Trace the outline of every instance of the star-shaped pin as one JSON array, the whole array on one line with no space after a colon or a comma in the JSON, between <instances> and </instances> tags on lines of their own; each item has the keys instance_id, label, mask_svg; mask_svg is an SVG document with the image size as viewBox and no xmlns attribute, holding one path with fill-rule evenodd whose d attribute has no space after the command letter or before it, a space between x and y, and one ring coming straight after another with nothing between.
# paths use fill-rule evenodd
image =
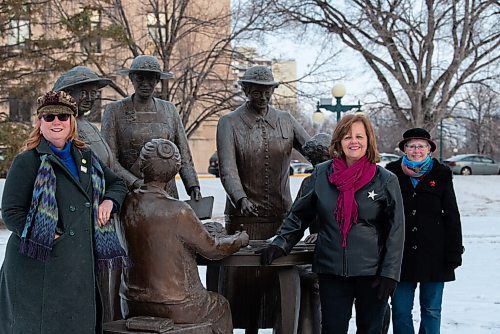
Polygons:
<instances>
[{"instance_id":1,"label":"star-shaped pin","mask_svg":"<svg viewBox=\"0 0 500 334\"><path fill-rule=\"evenodd\" d=\"M376 194L374 190L370 191L368 193L368 198L372 198L370 199L375 200L375 196L379 194Z\"/></svg>"}]
</instances>

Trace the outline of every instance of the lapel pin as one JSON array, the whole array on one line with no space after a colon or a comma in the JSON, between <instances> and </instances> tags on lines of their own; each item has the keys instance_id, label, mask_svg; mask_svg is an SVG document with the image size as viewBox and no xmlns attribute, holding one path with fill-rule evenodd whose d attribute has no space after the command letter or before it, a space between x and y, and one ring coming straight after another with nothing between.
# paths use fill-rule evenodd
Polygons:
<instances>
[{"instance_id":1,"label":"lapel pin","mask_svg":"<svg viewBox=\"0 0 500 334\"><path fill-rule=\"evenodd\" d=\"M372 198L370 199L375 200L375 196L377 195L374 190L370 191L368 193L368 198Z\"/></svg>"},{"instance_id":2,"label":"lapel pin","mask_svg":"<svg viewBox=\"0 0 500 334\"><path fill-rule=\"evenodd\" d=\"M81 168L80 168L83 173L87 173L87 168L85 166L81 166Z\"/></svg>"},{"instance_id":3,"label":"lapel pin","mask_svg":"<svg viewBox=\"0 0 500 334\"><path fill-rule=\"evenodd\" d=\"M82 158L81 162L83 163L81 164L86 164L87 163L86 159L84 159Z\"/></svg>"}]
</instances>

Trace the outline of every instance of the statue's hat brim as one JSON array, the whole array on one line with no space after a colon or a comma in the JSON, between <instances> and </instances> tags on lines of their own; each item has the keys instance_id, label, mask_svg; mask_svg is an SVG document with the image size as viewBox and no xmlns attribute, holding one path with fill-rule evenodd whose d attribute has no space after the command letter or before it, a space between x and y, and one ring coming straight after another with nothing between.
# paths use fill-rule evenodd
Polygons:
<instances>
[{"instance_id":1,"label":"statue's hat brim","mask_svg":"<svg viewBox=\"0 0 500 334\"><path fill-rule=\"evenodd\" d=\"M125 68L117 71L118 74L126 76L130 74L130 73L139 72L149 72L156 73L160 74L160 79L164 80L173 78L174 76L175 75L171 72L165 72L152 69L129 69Z\"/></svg>"},{"instance_id":2,"label":"statue's hat brim","mask_svg":"<svg viewBox=\"0 0 500 334\"><path fill-rule=\"evenodd\" d=\"M112 83L112 80L108 78L98 76L96 73L89 68L85 66L76 66L61 75L57 80L54 85L52 89L54 91L63 91L69 88L81 85L88 84L95 84L100 89Z\"/></svg>"},{"instance_id":3,"label":"statue's hat brim","mask_svg":"<svg viewBox=\"0 0 500 334\"><path fill-rule=\"evenodd\" d=\"M275 81L263 81L247 79L242 79L238 81L239 84L246 83L259 85L268 86L278 86L279 84L279 82Z\"/></svg>"}]
</instances>

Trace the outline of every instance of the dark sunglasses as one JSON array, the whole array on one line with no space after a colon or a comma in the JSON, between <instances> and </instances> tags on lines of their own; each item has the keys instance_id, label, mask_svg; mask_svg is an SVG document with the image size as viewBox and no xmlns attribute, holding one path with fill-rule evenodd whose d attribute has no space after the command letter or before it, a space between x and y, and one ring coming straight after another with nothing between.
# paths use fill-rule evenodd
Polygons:
<instances>
[{"instance_id":1,"label":"dark sunglasses","mask_svg":"<svg viewBox=\"0 0 500 334\"><path fill-rule=\"evenodd\" d=\"M40 116L47 122L53 122L55 119L57 117L59 121L67 121L70 117L72 115L68 114L44 114Z\"/></svg>"}]
</instances>

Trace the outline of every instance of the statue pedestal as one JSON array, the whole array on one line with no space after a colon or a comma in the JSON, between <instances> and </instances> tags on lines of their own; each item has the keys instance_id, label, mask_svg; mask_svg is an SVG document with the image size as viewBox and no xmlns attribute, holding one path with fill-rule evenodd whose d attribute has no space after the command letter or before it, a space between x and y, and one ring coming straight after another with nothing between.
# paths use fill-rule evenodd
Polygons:
<instances>
[{"instance_id":1,"label":"statue pedestal","mask_svg":"<svg viewBox=\"0 0 500 334\"><path fill-rule=\"evenodd\" d=\"M212 332L210 323L201 323L199 324L176 324L173 329L161 333L170 334L212 334ZM127 330L126 325L126 320L117 320L119 321L108 322L103 325L103 333L106 334L152 334L152 332L134 331Z\"/></svg>"}]
</instances>

